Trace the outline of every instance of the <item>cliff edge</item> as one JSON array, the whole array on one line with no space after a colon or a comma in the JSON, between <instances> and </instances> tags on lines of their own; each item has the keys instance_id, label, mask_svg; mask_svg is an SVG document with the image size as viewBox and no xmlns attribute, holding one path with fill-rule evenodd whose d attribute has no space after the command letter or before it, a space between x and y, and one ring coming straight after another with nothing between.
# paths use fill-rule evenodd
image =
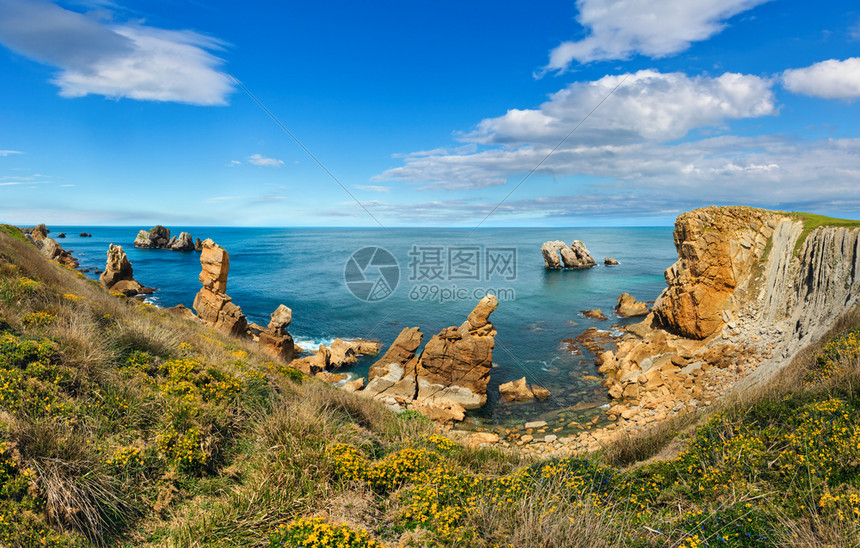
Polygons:
<instances>
[{"instance_id":1,"label":"cliff edge","mask_svg":"<svg viewBox=\"0 0 860 548\"><path fill-rule=\"evenodd\" d=\"M860 222L737 206L725 207L711 206L684 213L675 222L674 238L679 260L665 271L667 286L644 321L629 328L614 352L606 352L598 357L599 371L606 376L604 383L615 403L609 410L609 417L623 424L625 420L635 421L634 428L690 408L709 404L732 389L746 389L766 383L804 347L824 335L838 317L860 301Z\"/></svg>"}]
</instances>

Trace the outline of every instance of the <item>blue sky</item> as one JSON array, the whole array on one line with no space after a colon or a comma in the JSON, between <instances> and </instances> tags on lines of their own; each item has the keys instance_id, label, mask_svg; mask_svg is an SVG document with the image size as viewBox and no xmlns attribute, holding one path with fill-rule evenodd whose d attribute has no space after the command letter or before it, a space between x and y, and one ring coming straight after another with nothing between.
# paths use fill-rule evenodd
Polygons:
<instances>
[{"instance_id":1,"label":"blue sky","mask_svg":"<svg viewBox=\"0 0 860 548\"><path fill-rule=\"evenodd\" d=\"M667 225L682 211L710 204L742 204L860 219L860 7L849 1L809 3L785 0L572 0L539 3L436 1L234 3L190 1L100 1L54 2L0 0L0 220L19 224L321 226L512 226ZM235 77L320 161L325 171L234 81Z\"/></svg>"}]
</instances>

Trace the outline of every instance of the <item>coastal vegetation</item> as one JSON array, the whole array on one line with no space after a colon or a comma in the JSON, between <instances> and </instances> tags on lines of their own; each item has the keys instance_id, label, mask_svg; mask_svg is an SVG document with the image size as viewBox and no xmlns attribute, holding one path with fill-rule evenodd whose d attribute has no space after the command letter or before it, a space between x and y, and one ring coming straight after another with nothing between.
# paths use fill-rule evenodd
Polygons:
<instances>
[{"instance_id":1,"label":"coastal vegetation","mask_svg":"<svg viewBox=\"0 0 860 548\"><path fill-rule=\"evenodd\" d=\"M146 304L105 290L73 270L47 261L11 226L0 229L0 543L10 546L282 546L298 548L378 546L684 546L860 546L860 309L849 311L819 343L803 351L767 387L679 417L587 456L541 460L518 452L459 444L437 432L433 424L415 411L394 415L376 401L347 393L266 357L254 343L230 338Z\"/></svg>"}]
</instances>

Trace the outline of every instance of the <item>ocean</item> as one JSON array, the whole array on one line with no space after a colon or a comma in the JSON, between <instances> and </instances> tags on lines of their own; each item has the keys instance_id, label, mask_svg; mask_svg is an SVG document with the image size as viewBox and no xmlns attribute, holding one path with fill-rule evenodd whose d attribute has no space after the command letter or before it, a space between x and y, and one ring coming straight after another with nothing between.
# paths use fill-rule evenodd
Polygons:
<instances>
[{"instance_id":1,"label":"ocean","mask_svg":"<svg viewBox=\"0 0 860 548\"><path fill-rule=\"evenodd\" d=\"M266 326L271 312L282 302L294 311L290 332L298 345L309 351L338 337L375 339L383 342L383 352L404 327L420 326L425 342L443 328L461 324L484 293L493 291L501 303L490 319L498 331L486 407L469 413L469 424L507 425L577 407L586 410L608 402L589 352L573 356L562 342L593 326L608 331L640 320L615 317L613 309L620 294L627 291L642 302L655 299L666 285L662 272L676 260L671 228L556 228L418 229L169 227L173 236L184 230L194 237L211 238L231 253L227 292L252 322ZM64 231L68 237L57 242L74 253L83 268L104 269L108 244L122 245L132 263L136 280L158 290L147 300L163 308L182 303L190 308L199 287L199 253L133 248L137 227L52 227L50 237ZM547 240L583 241L599 264L592 269L559 271L545 269L540 247ZM547 388L553 396L543 401L509 404L499 402L498 385L525 376L529 383ZM355 376L365 376L374 357L364 358L346 371ZM601 321L582 317L581 310L601 308L609 320ZM616 257L619 266L604 267L603 258ZM93 234L91 238L79 238L81 231Z\"/></svg>"}]
</instances>

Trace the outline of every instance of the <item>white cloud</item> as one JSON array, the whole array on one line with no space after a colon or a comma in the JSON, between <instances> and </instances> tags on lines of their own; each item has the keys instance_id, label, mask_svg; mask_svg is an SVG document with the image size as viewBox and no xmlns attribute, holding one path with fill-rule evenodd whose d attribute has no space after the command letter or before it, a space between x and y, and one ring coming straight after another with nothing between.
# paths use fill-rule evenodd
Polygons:
<instances>
[{"instance_id":1,"label":"white cloud","mask_svg":"<svg viewBox=\"0 0 860 548\"><path fill-rule=\"evenodd\" d=\"M76 97L95 94L111 98L177 102L198 105L224 105L233 88L232 81L228 75L217 69L224 61L210 52L224 48L222 42L189 30L167 30L138 25L108 25L78 13L47 2L27 2L20 0L0 0L0 43L25 56L60 69L52 82L59 86L61 97Z\"/></svg>"},{"instance_id":2,"label":"white cloud","mask_svg":"<svg viewBox=\"0 0 860 548\"><path fill-rule=\"evenodd\" d=\"M281 160L280 160L263 156L260 154L254 154L247 159L251 164L262 167L281 167L285 163Z\"/></svg>"},{"instance_id":3,"label":"white cloud","mask_svg":"<svg viewBox=\"0 0 860 548\"><path fill-rule=\"evenodd\" d=\"M673 216L683 211L706 205L742 204L776 209L810 211L842 211L855 217L860 209L856 188L860 175L860 138L803 142L781 135L750 138L726 136L670 145L652 142L615 146L611 145L563 147L544 164L540 173L556 177L556 185L537 198L528 188L530 181L492 214L494 218L624 217ZM489 150L455 157L440 155L425 158L420 165L405 164L404 169L424 180L429 169L438 180L452 180L461 177L478 180L528 172L552 149L548 146ZM501 189L478 198L402 203L376 202L363 203L379 219L435 223L476 223L493 210L509 189Z\"/></svg>"},{"instance_id":4,"label":"white cloud","mask_svg":"<svg viewBox=\"0 0 860 548\"><path fill-rule=\"evenodd\" d=\"M854 100L860 97L860 57L853 57L841 61L833 59L820 62L804 68L786 70L782 75L783 86L794 93L829 99Z\"/></svg>"},{"instance_id":5,"label":"white cloud","mask_svg":"<svg viewBox=\"0 0 860 548\"><path fill-rule=\"evenodd\" d=\"M234 167L238 166L242 164L242 162L235 160L233 160L226 164L226 167Z\"/></svg>"},{"instance_id":6,"label":"white cloud","mask_svg":"<svg viewBox=\"0 0 860 548\"><path fill-rule=\"evenodd\" d=\"M21 151L9 150L0 150L0 157L3 157L11 155L22 154L22 152Z\"/></svg>"},{"instance_id":7,"label":"white cloud","mask_svg":"<svg viewBox=\"0 0 860 548\"><path fill-rule=\"evenodd\" d=\"M755 76L727 73L715 78L689 77L681 73L662 73L646 70L628 75L624 83L561 147L540 171L554 173L554 166L564 158L577 158L577 162L594 162L598 164L651 143L680 139L696 128L719 126L729 119L757 117L776 113L770 82ZM476 146L450 150L441 149L403 156L404 164L374 177L375 181L400 180L423 185L420 189L433 190L477 189L504 184L509 176L530 171L623 79L624 75L604 77L597 81L575 83L556 93L537 110L510 110L504 116L482 120L475 130L458 136L463 141L494 147L479 151ZM640 169L646 169L649 163L646 157Z\"/></svg>"},{"instance_id":8,"label":"white cloud","mask_svg":"<svg viewBox=\"0 0 860 548\"><path fill-rule=\"evenodd\" d=\"M379 185L355 185L355 188L366 191L370 192L374 192L385 193L390 192L391 187Z\"/></svg>"},{"instance_id":9,"label":"white cloud","mask_svg":"<svg viewBox=\"0 0 860 548\"><path fill-rule=\"evenodd\" d=\"M660 73L650 69L626 75L608 75L596 81L574 83L554 94L537 110L511 110L504 116L482 120L474 132L461 136L461 140L485 144L497 144L511 142L558 142L617 86L621 85L578 131L580 140L592 143L598 131L606 142L616 142L637 138L652 140L668 140L682 137L695 128L718 125L727 119L748 118L772 114L776 111L770 82L757 76L727 73L715 78L703 77L689 77L682 73Z\"/></svg>"},{"instance_id":10,"label":"white cloud","mask_svg":"<svg viewBox=\"0 0 860 548\"><path fill-rule=\"evenodd\" d=\"M707 39L721 31L725 26L725 21L735 15L770 0L577 0L578 14L576 18L579 24L587 29L588 33L582 40L564 42L551 51L547 70L565 70L574 60L583 63L602 60L626 59L637 53L652 57L665 57L687 49L694 42Z\"/></svg>"}]
</instances>

